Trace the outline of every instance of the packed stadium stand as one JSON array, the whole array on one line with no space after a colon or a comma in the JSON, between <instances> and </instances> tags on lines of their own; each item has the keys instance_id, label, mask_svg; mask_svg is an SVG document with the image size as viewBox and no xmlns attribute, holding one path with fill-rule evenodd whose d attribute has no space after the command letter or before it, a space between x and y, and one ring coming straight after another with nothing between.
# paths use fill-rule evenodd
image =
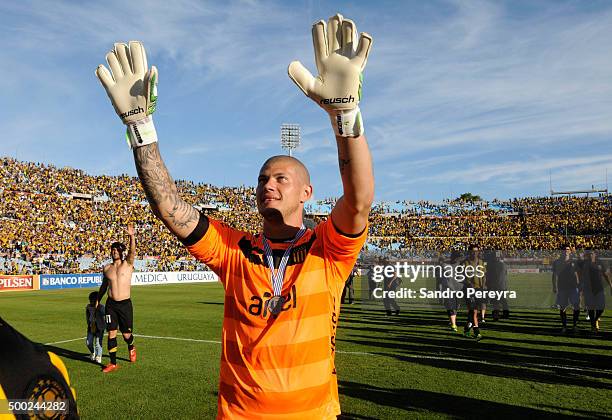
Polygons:
<instances>
[{"instance_id":1,"label":"packed stadium stand","mask_svg":"<svg viewBox=\"0 0 612 420\"><path fill-rule=\"evenodd\" d=\"M124 228L129 221L137 224L137 270L192 270L201 268L182 246L153 215L137 178L126 176L92 176L81 170L20 161L4 156L0 161L0 274L18 274L99 271L102 264L109 259L108 245L114 240L124 240ZM567 242L578 248L610 249L612 241L612 196L603 194L595 197L532 197L503 200L469 202L458 200L446 200L442 203L404 201L376 203L370 218L369 239L365 249L408 253L429 250L441 251L476 243L485 248L511 250L558 250ZM177 185L183 198L212 217L220 219L239 229L255 232L262 223L257 213L254 186L221 187L178 180ZM332 197L307 204L308 218L318 221L327 216L336 199Z\"/></svg>"}]
</instances>

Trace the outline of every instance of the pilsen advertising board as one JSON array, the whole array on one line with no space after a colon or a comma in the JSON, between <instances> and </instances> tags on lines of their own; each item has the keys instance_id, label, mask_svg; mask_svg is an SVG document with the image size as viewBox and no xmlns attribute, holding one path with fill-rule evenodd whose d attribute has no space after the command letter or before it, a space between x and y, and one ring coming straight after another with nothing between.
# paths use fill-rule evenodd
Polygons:
<instances>
[{"instance_id":1,"label":"pilsen advertising board","mask_svg":"<svg viewBox=\"0 0 612 420\"><path fill-rule=\"evenodd\" d=\"M34 290L34 276L30 275L0 275L0 291L11 291Z\"/></svg>"}]
</instances>

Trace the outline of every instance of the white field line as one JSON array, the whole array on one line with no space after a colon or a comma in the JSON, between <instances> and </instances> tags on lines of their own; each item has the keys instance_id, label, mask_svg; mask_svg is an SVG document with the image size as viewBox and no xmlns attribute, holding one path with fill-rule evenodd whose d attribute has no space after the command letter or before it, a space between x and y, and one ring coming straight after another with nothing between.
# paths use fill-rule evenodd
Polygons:
<instances>
[{"instance_id":1,"label":"white field line","mask_svg":"<svg viewBox=\"0 0 612 420\"><path fill-rule=\"evenodd\" d=\"M136 334L133 335L136 337L158 339L174 340L205 343L217 344L221 344L221 341L207 340L196 339L175 337L155 336ZM81 337L79 338L71 339L53 342L45 343L43 344L47 345L51 345L72 342L86 339L86 337Z\"/></svg>"},{"instance_id":2,"label":"white field line","mask_svg":"<svg viewBox=\"0 0 612 420\"><path fill-rule=\"evenodd\" d=\"M72 342L80 340L84 340L87 338L85 337L81 337L79 338L71 339L59 341L54 342L44 343L44 345L51 345L65 343Z\"/></svg>"},{"instance_id":3,"label":"white field line","mask_svg":"<svg viewBox=\"0 0 612 420\"><path fill-rule=\"evenodd\" d=\"M514 367L546 368L582 372L608 372L608 369L587 368L559 365L531 363L495 363L482 360L466 359L456 357L434 356L407 354L400 354L403 357L419 360L439 360L466 363L474 363L482 365ZM221 344L221 341L174 337L134 334L135 337L182 341L213 344ZM355 355L392 357L394 355L367 352L351 351L343 351L339 350L335 353L344 354ZM47 343L44 345L52 345L83 340L87 337L81 337L79 338L71 339Z\"/></svg>"},{"instance_id":4,"label":"white field line","mask_svg":"<svg viewBox=\"0 0 612 420\"><path fill-rule=\"evenodd\" d=\"M134 334L135 337L149 338L156 339L174 340L183 341L195 342L204 343L217 344L221 344L221 341L209 340L196 339L186 338L173 337L159 336L152 336L148 335Z\"/></svg>"},{"instance_id":5,"label":"white field line","mask_svg":"<svg viewBox=\"0 0 612 420\"><path fill-rule=\"evenodd\" d=\"M576 367L561 365L554 365L539 363L502 363L490 362L482 360L467 359L452 357L434 356L420 355L402 354L403 357L418 359L437 360L452 361L466 363L473 363L481 365L512 367L546 368L585 372L608 372L609 370L604 369Z\"/></svg>"}]
</instances>

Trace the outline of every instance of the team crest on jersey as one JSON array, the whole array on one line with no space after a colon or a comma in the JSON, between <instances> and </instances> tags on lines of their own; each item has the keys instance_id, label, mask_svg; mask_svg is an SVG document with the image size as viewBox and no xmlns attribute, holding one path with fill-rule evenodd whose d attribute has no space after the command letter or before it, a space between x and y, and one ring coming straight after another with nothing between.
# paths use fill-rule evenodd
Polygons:
<instances>
[{"instance_id":1,"label":"team crest on jersey","mask_svg":"<svg viewBox=\"0 0 612 420\"><path fill-rule=\"evenodd\" d=\"M56 401L67 400L68 398L65 388L58 380L51 376L47 375L42 375L32 381L26 392L26 399L28 400L42 402L52 402Z\"/></svg>"}]
</instances>

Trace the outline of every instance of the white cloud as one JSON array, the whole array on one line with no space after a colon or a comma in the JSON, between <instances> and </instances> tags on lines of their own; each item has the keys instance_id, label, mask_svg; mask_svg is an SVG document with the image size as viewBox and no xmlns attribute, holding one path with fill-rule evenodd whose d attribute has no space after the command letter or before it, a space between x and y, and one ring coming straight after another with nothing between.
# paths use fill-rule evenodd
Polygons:
<instances>
[{"instance_id":1,"label":"white cloud","mask_svg":"<svg viewBox=\"0 0 612 420\"><path fill-rule=\"evenodd\" d=\"M189 177L192 166L177 164L192 155L216 160L208 166L215 174L197 173L205 179L227 169L216 162L242 161L230 175L231 180L251 182L252 174L242 160L280 153L277 130L282 122L299 122L303 128L303 144L297 154L316 168L320 196L339 194L334 139L325 114L296 88L286 75L286 65L297 58L314 72L309 24L339 9L375 38L365 75L363 113L378 176L377 195L401 199L420 194L444 197L453 183L462 182L476 194L485 181L499 186L490 190L502 197L522 195L537 191L549 168L565 174L564 185L580 185L596 177L599 166L609 165L609 161L580 162L578 157L608 149L612 126L612 53L608 40L612 38L612 7L587 7L582 3L539 2L534 4L454 1L399 3L384 8L372 3L301 4L266 1L201 2L196 0L86 3L59 1L51 3L38 0L0 3L0 86L3 93L0 120L6 140L0 146L0 154L13 154L18 146L21 158L48 159L78 167L81 161L100 170L125 172L115 154L123 153L122 128L92 72L116 40L142 39L149 50L149 62L160 67L160 105L155 119L179 178ZM448 166L465 159L469 163L453 171Z\"/></svg>"}]
</instances>

